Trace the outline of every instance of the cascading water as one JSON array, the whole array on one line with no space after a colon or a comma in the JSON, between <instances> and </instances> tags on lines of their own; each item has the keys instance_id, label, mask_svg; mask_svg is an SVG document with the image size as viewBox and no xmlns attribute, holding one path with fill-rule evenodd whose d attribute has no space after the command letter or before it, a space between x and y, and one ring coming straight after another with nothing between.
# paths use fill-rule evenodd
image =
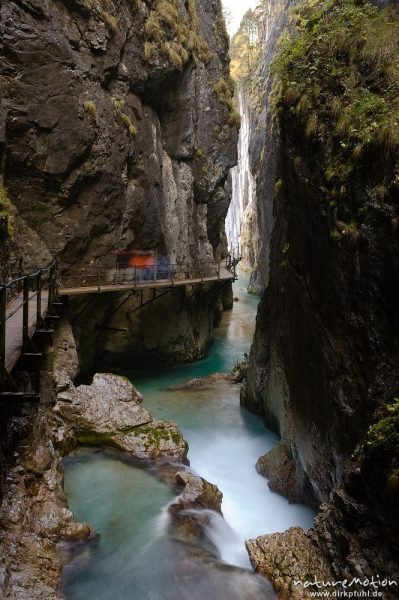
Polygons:
<instances>
[{"instance_id":1,"label":"cascading water","mask_svg":"<svg viewBox=\"0 0 399 600\"><path fill-rule=\"evenodd\" d=\"M229 245L235 246L241 244L244 254L243 258L245 266L251 267L254 261L253 257L254 253L251 242L255 240L254 208L255 204L256 194L255 182L250 169L250 148L249 148L251 133L250 126L250 112L245 97L245 91L240 89L238 93L238 105L241 121L238 145L238 158L237 165L231 170L232 180L232 197L225 223L226 233Z\"/></svg>"},{"instance_id":2,"label":"cascading water","mask_svg":"<svg viewBox=\"0 0 399 600\"><path fill-rule=\"evenodd\" d=\"M277 437L265 429L262 420L239 406L239 385L222 380L210 381L204 385L184 387L187 380L227 371L248 351L252 340L258 299L246 292L248 281L235 283L234 295L238 298L233 311L224 314L221 326L216 331L214 345L206 357L194 364L165 369L143 370L127 374L144 397L144 404L155 418L176 420L189 444L190 469L218 486L223 494L222 515L206 510L208 518L204 531L205 537L196 541L172 537L167 509L173 495L168 485L158 480L155 474L104 453L80 453L66 462L65 477L67 495L77 519L90 522L100 536L78 553L64 572L62 589L67 600L115 600L256 600L276 597L268 582L252 574L244 543L245 539L299 525L305 528L312 526L314 512L305 506L289 504L287 500L269 490L266 480L255 471L256 460L277 444ZM232 201L225 221L229 245L244 245L244 266L253 267L261 254L264 259L264 270L257 288L263 289L268 276L268 238L272 225L272 201L264 211L256 205L256 183L251 172L251 113L241 90L238 96L241 124L237 167L232 170ZM270 18L265 21L265 38L271 49L264 61L269 66L276 41L286 17L277 11L273 27ZM275 175L275 133L268 134L264 126L262 147L266 149L269 174ZM275 178L268 178L271 199L274 192ZM267 233L265 242L258 239L258 229ZM267 122L270 116L267 108L260 118Z\"/></svg>"},{"instance_id":3,"label":"cascading water","mask_svg":"<svg viewBox=\"0 0 399 600\"><path fill-rule=\"evenodd\" d=\"M282 497L269 491L266 480L255 471L255 461L276 443L277 437L266 430L260 418L239 406L239 385L224 381L211 381L202 386L186 387L181 385L188 380L227 370L248 350L253 335L257 298L246 293L246 282L240 281L235 286L234 294L239 300L232 311L224 314L222 324L216 331L215 343L206 358L196 363L168 369L150 369L128 374L144 396L144 404L156 418L170 418L178 422L190 446L189 455L191 469L218 486L224 495L222 508L225 519L210 511L204 540L193 541L174 538L169 529L169 521L166 509L173 497L171 489L150 472L103 452L84 452L68 459L65 466L65 488L72 510L78 519L91 523L99 535L77 553L64 572L62 589L67 600L115 600L251 600L276 597L268 583L250 572L244 541L249 537L285 529L293 525L311 526L313 515L311 510L303 506L291 505Z\"/></svg>"}]
</instances>

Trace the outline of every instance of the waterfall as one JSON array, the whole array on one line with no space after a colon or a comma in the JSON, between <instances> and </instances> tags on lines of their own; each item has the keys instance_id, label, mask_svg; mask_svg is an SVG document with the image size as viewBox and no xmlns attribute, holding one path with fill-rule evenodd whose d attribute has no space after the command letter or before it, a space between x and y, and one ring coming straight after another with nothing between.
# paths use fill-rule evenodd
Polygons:
<instances>
[{"instance_id":1,"label":"waterfall","mask_svg":"<svg viewBox=\"0 0 399 600\"><path fill-rule=\"evenodd\" d=\"M200 519L207 517L207 521L203 526L205 535L211 542L216 549L222 561L228 564L248 569L250 565L249 559L242 539L234 530L228 522L224 519L222 515L212 510L206 509L189 509L184 511L184 514L196 516Z\"/></svg>"},{"instance_id":2,"label":"waterfall","mask_svg":"<svg viewBox=\"0 0 399 600\"><path fill-rule=\"evenodd\" d=\"M238 159L237 166L232 169L232 197L231 202L226 219L226 232L229 245L236 245L239 243L244 247L244 262L247 262L246 266L252 266L249 260L245 261L247 254L245 250L249 243L251 236L250 225L251 215L253 211L255 195L255 183L250 169L249 156L250 132L250 113L246 100L244 90L240 89L238 93L238 105L241 118L241 125L238 142ZM244 231L249 228L248 234Z\"/></svg>"}]
</instances>

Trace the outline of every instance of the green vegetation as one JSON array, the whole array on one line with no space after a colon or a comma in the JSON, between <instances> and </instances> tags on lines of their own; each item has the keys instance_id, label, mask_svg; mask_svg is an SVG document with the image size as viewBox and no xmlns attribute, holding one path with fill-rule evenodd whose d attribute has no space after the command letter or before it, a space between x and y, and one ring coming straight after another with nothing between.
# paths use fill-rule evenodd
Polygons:
<instances>
[{"instance_id":1,"label":"green vegetation","mask_svg":"<svg viewBox=\"0 0 399 600\"><path fill-rule=\"evenodd\" d=\"M335 229L330 234L333 239L339 239L346 238L353 241L356 240L359 234L359 229L357 223L353 220L347 223L343 222L344 221L337 220Z\"/></svg>"},{"instance_id":2,"label":"green vegetation","mask_svg":"<svg viewBox=\"0 0 399 600\"><path fill-rule=\"evenodd\" d=\"M217 2L216 7L217 15L216 20L213 24L212 28L215 36L216 41L219 46L225 45L228 49L230 43L230 39L226 28L226 24L222 8L222 2Z\"/></svg>"},{"instance_id":3,"label":"green vegetation","mask_svg":"<svg viewBox=\"0 0 399 600\"><path fill-rule=\"evenodd\" d=\"M116 17L105 11L101 11L102 18L107 28L113 33L116 31L118 23Z\"/></svg>"},{"instance_id":4,"label":"green vegetation","mask_svg":"<svg viewBox=\"0 0 399 600\"><path fill-rule=\"evenodd\" d=\"M324 140L330 134L334 143L331 154L338 163L328 165L326 173L328 180L348 178L356 167L356 162L372 151L382 152L386 155L394 153L399 149L399 18L393 8L379 9L370 3L351 0L305 0L292 15L292 35L286 33L281 42L279 55L274 65L274 72L277 76L274 92L274 101L278 113L288 111L300 121L308 137Z\"/></svg>"},{"instance_id":5,"label":"green vegetation","mask_svg":"<svg viewBox=\"0 0 399 600\"><path fill-rule=\"evenodd\" d=\"M137 133L137 129L134 124L131 118L127 113L122 110L125 106L125 101L117 98L113 98L112 100L114 107L115 111L115 115L119 117L122 121L126 127L131 137L136 137Z\"/></svg>"},{"instance_id":6,"label":"green vegetation","mask_svg":"<svg viewBox=\"0 0 399 600\"><path fill-rule=\"evenodd\" d=\"M186 4L186 11L182 13L179 0L156 0L144 26L144 31L147 39L144 48L144 56L147 61L155 60L159 54L163 55L177 70L181 70L191 56L194 60L206 63L211 59L212 55L206 42L200 34L199 29L195 0L189 0Z\"/></svg>"},{"instance_id":7,"label":"green vegetation","mask_svg":"<svg viewBox=\"0 0 399 600\"><path fill-rule=\"evenodd\" d=\"M96 106L94 102L92 101L85 101L83 105L85 112L91 116L94 120L96 117Z\"/></svg>"},{"instance_id":8,"label":"green vegetation","mask_svg":"<svg viewBox=\"0 0 399 600\"><path fill-rule=\"evenodd\" d=\"M381 468L384 468L387 486L390 491L395 492L399 491L399 399L395 398L392 402L387 404L384 409L380 419L370 427L366 439L366 449L370 452L384 458L381 462Z\"/></svg>"},{"instance_id":9,"label":"green vegetation","mask_svg":"<svg viewBox=\"0 0 399 600\"><path fill-rule=\"evenodd\" d=\"M131 136L134 137L137 135L137 130L133 123L132 122L130 116L125 113L120 112L120 116L123 122L127 128Z\"/></svg>"},{"instance_id":10,"label":"green vegetation","mask_svg":"<svg viewBox=\"0 0 399 600\"><path fill-rule=\"evenodd\" d=\"M166 427L158 426L160 427L154 428L151 424L149 425L139 426L132 429L132 433L136 436L144 436L146 439L146 446L155 447L159 448L160 443L162 440L167 442L171 441L178 446L183 443L183 439L179 433L175 431L172 431Z\"/></svg>"},{"instance_id":11,"label":"green vegetation","mask_svg":"<svg viewBox=\"0 0 399 600\"><path fill-rule=\"evenodd\" d=\"M229 117L228 122L230 126L239 127L240 125L240 116L237 110L236 110L233 97L234 93L234 83L231 79L228 83L222 76L214 86L213 89L220 103L227 108Z\"/></svg>"},{"instance_id":12,"label":"green vegetation","mask_svg":"<svg viewBox=\"0 0 399 600\"><path fill-rule=\"evenodd\" d=\"M278 179L275 184L275 194L278 195L280 191L281 191L283 186L283 182L282 179Z\"/></svg>"},{"instance_id":13,"label":"green vegetation","mask_svg":"<svg viewBox=\"0 0 399 600\"><path fill-rule=\"evenodd\" d=\"M242 360L237 359L233 367L230 372L230 377L237 383L241 383L245 378L247 374L248 364L248 359L244 357Z\"/></svg>"},{"instance_id":14,"label":"green vegetation","mask_svg":"<svg viewBox=\"0 0 399 600\"><path fill-rule=\"evenodd\" d=\"M262 0L255 10L249 9L244 15L237 32L233 37L231 43L230 52L231 58L230 69L233 80L250 92L256 82L256 73L263 57L264 48L262 42L262 18L267 6L267 0Z\"/></svg>"},{"instance_id":15,"label":"green vegetation","mask_svg":"<svg viewBox=\"0 0 399 600\"><path fill-rule=\"evenodd\" d=\"M11 214L11 203L8 192L4 185L0 185L0 217L6 220L6 225L5 232L8 237L13 237L14 231Z\"/></svg>"}]
</instances>

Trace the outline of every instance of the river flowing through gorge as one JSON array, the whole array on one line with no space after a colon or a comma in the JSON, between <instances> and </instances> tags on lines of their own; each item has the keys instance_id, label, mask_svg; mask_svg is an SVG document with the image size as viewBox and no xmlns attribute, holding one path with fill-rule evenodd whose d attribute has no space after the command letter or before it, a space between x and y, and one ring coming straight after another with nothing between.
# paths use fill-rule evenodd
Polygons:
<instances>
[{"instance_id":1,"label":"river flowing through gorge","mask_svg":"<svg viewBox=\"0 0 399 600\"><path fill-rule=\"evenodd\" d=\"M75 517L92 525L97 535L77 552L64 571L62 588L67 600L85 600L92 597L98 600L131 600L222 599L274 597L274 593L265 581L251 573L244 540L261 534L283 530L295 524L307 528L312 525L313 511L305 506L290 504L282 497L269 490L265 479L256 472L255 464L259 456L276 444L278 438L265 428L261 419L239 406L239 385L225 380L208 381L205 385L183 386L189 380L228 371L249 347L253 336L257 299L246 292L246 279L241 277L235 285L234 293L237 298L233 310L225 313L220 327L216 330L215 341L207 356L196 363L172 368L144 370L128 374L144 397L144 405L157 418L173 419L178 423L189 445L190 469L218 486L223 494L222 510L224 517L212 512L205 538L200 541L178 539L169 533L167 507L175 496L171 488L157 476L156 472L142 468L111 452L82 450L65 460L65 491Z\"/></svg>"}]
</instances>

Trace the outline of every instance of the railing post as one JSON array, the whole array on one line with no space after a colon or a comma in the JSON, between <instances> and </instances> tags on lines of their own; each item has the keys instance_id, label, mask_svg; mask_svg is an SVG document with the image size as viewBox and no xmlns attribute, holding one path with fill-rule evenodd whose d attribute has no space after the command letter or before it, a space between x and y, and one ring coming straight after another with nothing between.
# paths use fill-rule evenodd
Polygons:
<instances>
[{"instance_id":1,"label":"railing post","mask_svg":"<svg viewBox=\"0 0 399 600\"><path fill-rule=\"evenodd\" d=\"M98 267L97 270L97 280L98 292L102 291L101 290L100 281L100 276L101 270L100 272L100 267Z\"/></svg>"},{"instance_id":2,"label":"railing post","mask_svg":"<svg viewBox=\"0 0 399 600\"><path fill-rule=\"evenodd\" d=\"M134 287L137 287L137 267L135 264L134 269Z\"/></svg>"},{"instance_id":3,"label":"railing post","mask_svg":"<svg viewBox=\"0 0 399 600\"><path fill-rule=\"evenodd\" d=\"M26 347L29 337L29 286L30 280L29 276L25 276L23 280L23 341L23 347Z\"/></svg>"},{"instance_id":4,"label":"railing post","mask_svg":"<svg viewBox=\"0 0 399 600\"><path fill-rule=\"evenodd\" d=\"M221 263L219 260L217 272L218 278L219 279L220 279Z\"/></svg>"},{"instance_id":5,"label":"railing post","mask_svg":"<svg viewBox=\"0 0 399 600\"><path fill-rule=\"evenodd\" d=\"M58 261L56 257L53 262L53 284L54 282L53 289L53 301L57 300L59 299L60 281L59 273L58 268Z\"/></svg>"},{"instance_id":6,"label":"railing post","mask_svg":"<svg viewBox=\"0 0 399 600\"><path fill-rule=\"evenodd\" d=\"M23 275L23 262L22 258L19 259L18 272L18 278L21 278ZM19 281L17 285L17 288L18 294L22 292L21 282Z\"/></svg>"},{"instance_id":7,"label":"railing post","mask_svg":"<svg viewBox=\"0 0 399 600\"><path fill-rule=\"evenodd\" d=\"M55 289L54 291L55 286L54 265L52 264L50 268L49 275L48 295L47 310L47 314L51 314L52 309L52 305L54 297Z\"/></svg>"},{"instance_id":8,"label":"railing post","mask_svg":"<svg viewBox=\"0 0 399 600\"><path fill-rule=\"evenodd\" d=\"M171 283L173 287L174 284L174 275L173 264L171 267L171 272L170 270L171 276Z\"/></svg>"},{"instance_id":9,"label":"railing post","mask_svg":"<svg viewBox=\"0 0 399 600\"><path fill-rule=\"evenodd\" d=\"M117 263L116 266L115 282L115 285L117 285L118 281L119 267L119 263Z\"/></svg>"},{"instance_id":10,"label":"railing post","mask_svg":"<svg viewBox=\"0 0 399 600\"><path fill-rule=\"evenodd\" d=\"M7 294L7 286L1 286L0 291L0 364L5 370L6 366L5 362L6 356L6 316Z\"/></svg>"},{"instance_id":11,"label":"railing post","mask_svg":"<svg viewBox=\"0 0 399 600\"><path fill-rule=\"evenodd\" d=\"M42 317L42 272L40 269L37 276L37 297L36 318L36 328L37 328L41 325Z\"/></svg>"}]
</instances>

